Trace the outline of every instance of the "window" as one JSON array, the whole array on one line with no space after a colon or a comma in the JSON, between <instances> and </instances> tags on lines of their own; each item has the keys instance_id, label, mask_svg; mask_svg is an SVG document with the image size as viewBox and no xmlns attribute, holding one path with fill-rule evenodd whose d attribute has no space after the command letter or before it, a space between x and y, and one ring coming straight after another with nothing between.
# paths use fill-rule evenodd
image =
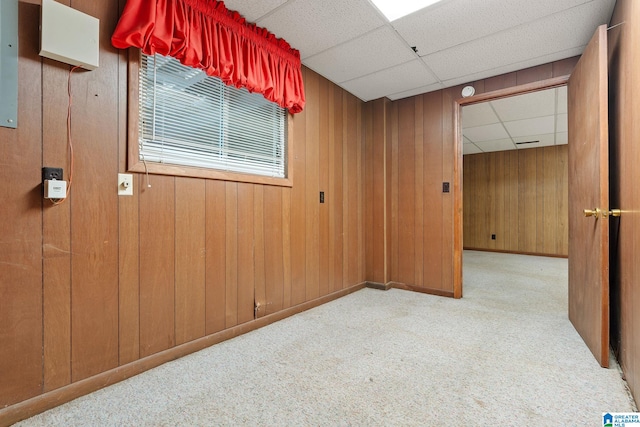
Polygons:
<instances>
[{"instance_id":1,"label":"window","mask_svg":"<svg viewBox=\"0 0 640 427\"><path fill-rule=\"evenodd\" d=\"M285 109L259 95L227 85L217 78L206 75L203 71L185 66L175 59L158 55L150 56L142 54L139 70L139 95L138 156L141 162L193 167L278 178L286 178L287 140L287 113Z\"/></svg>"}]
</instances>

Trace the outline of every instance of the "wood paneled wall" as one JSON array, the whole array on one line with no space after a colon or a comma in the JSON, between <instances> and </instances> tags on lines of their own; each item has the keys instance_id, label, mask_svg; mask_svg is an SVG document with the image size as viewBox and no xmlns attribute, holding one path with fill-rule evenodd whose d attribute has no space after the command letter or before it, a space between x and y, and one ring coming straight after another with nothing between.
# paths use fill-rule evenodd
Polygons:
<instances>
[{"instance_id":1,"label":"wood paneled wall","mask_svg":"<svg viewBox=\"0 0 640 427\"><path fill-rule=\"evenodd\" d=\"M455 138L456 132L455 111L463 84L455 87L396 101L378 100L365 104L364 111L366 206L369 214L366 218L366 260L368 281L387 285L395 283L415 290L457 296L454 280L459 271L454 255L456 234L454 216L457 210L462 214L462 209L455 202L455 178L458 171L458 153ZM569 75L579 58L575 57L469 83L479 94ZM450 182L451 193L442 193L443 182ZM538 237L531 241L538 247ZM530 167L531 159L523 162ZM544 164L544 154L539 161Z\"/></svg>"},{"instance_id":2,"label":"wood paneled wall","mask_svg":"<svg viewBox=\"0 0 640 427\"><path fill-rule=\"evenodd\" d=\"M367 184L367 230L366 235L367 281L453 296L453 260L452 256L453 236L453 204L452 193L442 194L442 181L452 182L454 141L447 123L452 120L453 112L445 107L451 106L451 93L446 89L397 101L379 100L365 104L365 119L366 161L365 180Z\"/></svg>"},{"instance_id":3,"label":"wood paneled wall","mask_svg":"<svg viewBox=\"0 0 640 427\"><path fill-rule=\"evenodd\" d=\"M567 207L568 193L567 145L479 154L464 156L464 247L470 249L480 249L544 255L568 256L568 212ZM492 234L496 234L496 240L491 239Z\"/></svg>"},{"instance_id":4,"label":"wood paneled wall","mask_svg":"<svg viewBox=\"0 0 640 427\"><path fill-rule=\"evenodd\" d=\"M610 269L611 273L610 290L612 343L628 384L636 401L640 401L640 317L637 313L640 301L640 248L637 244L640 240L640 187L640 170L637 163L640 158L640 130L638 119L640 115L640 103L637 95L640 90L640 53L636 45L640 35L640 2L633 0L618 0L611 21L611 26L621 24L608 31L609 71L609 85L610 173L610 208L620 208L623 212L620 218L611 218Z\"/></svg>"},{"instance_id":5,"label":"wood paneled wall","mask_svg":"<svg viewBox=\"0 0 640 427\"><path fill-rule=\"evenodd\" d=\"M101 19L100 66L96 71L75 71L71 77L73 96L72 121L75 161L70 197L58 207L41 198L41 167L48 166L64 167L67 180L69 171L66 136L67 82L70 66L39 57L39 5L20 2L19 106L18 129L0 128L1 177L9 184L0 186L3 208L0 275L0 409L55 390L174 347L360 284L365 280L364 233L364 147L362 135L362 102L313 72L304 70L307 101L306 110L292 119L293 188L180 177L134 175L134 197L117 196L117 173L126 171L127 136L127 54L110 46L110 38L125 1L97 0L65 0L66 4ZM319 204L319 191L325 191L325 204ZM0 426L6 411L0 410Z\"/></svg>"},{"instance_id":6,"label":"wood paneled wall","mask_svg":"<svg viewBox=\"0 0 640 427\"><path fill-rule=\"evenodd\" d=\"M390 222L392 239L390 249L391 256L390 273L391 281L427 289L452 291L452 283L445 278L452 268L452 253L443 249L451 235L452 193L442 193L442 181L452 181L451 171L446 171L446 165L451 164L451 150L445 149L453 143L443 138L443 91L431 93L401 100L391 104L387 116L390 128L391 157L390 162L391 173L390 194L391 215Z\"/></svg>"}]
</instances>

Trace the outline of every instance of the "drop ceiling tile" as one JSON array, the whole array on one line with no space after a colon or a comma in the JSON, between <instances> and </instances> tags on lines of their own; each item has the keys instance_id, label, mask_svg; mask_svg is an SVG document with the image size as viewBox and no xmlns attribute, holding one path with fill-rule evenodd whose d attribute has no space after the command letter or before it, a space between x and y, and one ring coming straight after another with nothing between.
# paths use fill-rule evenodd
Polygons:
<instances>
[{"instance_id":1,"label":"drop ceiling tile","mask_svg":"<svg viewBox=\"0 0 640 427\"><path fill-rule=\"evenodd\" d=\"M316 55L309 57L304 60L305 65L334 82L340 83L416 59L415 54L397 35L390 27L384 26L355 39L324 51Z\"/></svg>"},{"instance_id":2,"label":"drop ceiling tile","mask_svg":"<svg viewBox=\"0 0 640 427\"><path fill-rule=\"evenodd\" d=\"M287 2L287 0L263 0L257 1L235 0L224 0L225 5L228 9L237 11L250 22L254 22L272 10Z\"/></svg>"},{"instance_id":3,"label":"drop ceiling tile","mask_svg":"<svg viewBox=\"0 0 640 427\"><path fill-rule=\"evenodd\" d=\"M485 125L481 126L468 128L463 130L463 134L471 141L475 143L493 140L508 139L509 137L502 124L499 123L495 124Z\"/></svg>"},{"instance_id":4,"label":"drop ceiling tile","mask_svg":"<svg viewBox=\"0 0 640 427\"><path fill-rule=\"evenodd\" d=\"M550 15L554 14L590 1L591 0L484 0L480 1L454 0L440 3L392 22L392 24L403 38L412 46L417 46L420 55L426 55L458 45Z\"/></svg>"},{"instance_id":5,"label":"drop ceiling tile","mask_svg":"<svg viewBox=\"0 0 640 427\"><path fill-rule=\"evenodd\" d=\"M539 117L509 122L505 122L504 125L509 133L510 136L514 138L541 134L554 133L555 125L555 116L547 116L543 117Z\"/></svg>"},{"instance_id":6,"label":"drop ceiling tile","mask_svg":"<svg viewBox=\"0 0 640 427\"><path fill-rule=\"evenodd\" d=\"M299 0L288 2L282 7L258 21L258 25L266 28L273 33L289 42L292 46L300 51L303 59L316 54L324 50L357 37L374 29L386 24L385 20L374 7L372 7L368 0L327 0L323 1L311 0Z\"/></svg>"},{"instance_id":7,"label":"drop ceiling tile","mask_svg":"<svg viewBox=\"0 0 640 427\"><path fill-rule=\"evenodd\" d=\"M413 61L342 83L342 87L362 100L367 101L380 98L390 93L396 93L406 91L416 87L425 86L435 83L433 76L429 74L424 65L418 58Z\"/></svg>"},{"instance_id":8,"label":"drop ceiling tile","mask_svg":"<svg viewBox=\"0 0 640 427\"><path fill-rule=\"evenodd\" d=\"M480 153L483 151L480 149L475 145L471 143L469 144L464 144L463 147L463 155L474 154Z\"/></svg>"},{"instance_id":9,"label":"drop ceiling tile","mask_svg":"<svg viewBox=\"0 0 640 427\"><path fill-rule=\"evenodd\" d=\"M416 87L409 90L391 94L386 96L392 100L396 100L405 98L431 92L445 88L441 83L434 83L429 85Z\"/></svg>"},{"instance_id":10,"label":"drop ceiling tile","mask_svg":"<svg viewBox=\"0 0 640 427\"><path fill-rule=\"evenodd\" d=\"M462 128L467 128L496 123L500 122L489 102L482 102L482 103L464 106L462 109Z\"/></svg>"},{"instance_id":11,"label":"drop ceiling tile","mask_svg":"<svg viewBox=\"0 0 640 427\"><path fill-rule=\"evenodd\" d=\"M567 86L563 86L563 87L558 88L557 111L558 114L565 113L567 113Z\"/></svg>"},{"instance_id":12,"label":"drop ceiling tile","mask_svg":"<svg viewBox=\"0 0 640 427\"><path fill-rule=\"evenodd\" d=\"M566 114L558 114L556 117L556 132L567 132L568 130L568 115Z\"/></svg>"},{"instance_id":13,"label":"drop ceiling tile","mask_svg":"<svg viewBox=\"0 0 640 427\"><path fill-rule=\"evenodd\" d=\"M555 141L555 134L551 133L550 134L534 135L525 137L513 138L515 144L518 149L534 148L554 145ZM533 141L539 141L537 142L531 142Z\"/></svg>"},{"instance_id":14,"label":"drop ceiling tile","mask_svg":"<svg viewBox=\"0 0 640 427\"><path fill-rule=\"evenodd\" d=\"M568 132L558 132L556 135L556 140L555 144L557 145L561 145L568 144Z\"/></svg>"},{"instance_id":15,"label":"drop ceiling tile","mask_svg":"<svg viewBox=\"0 0 640 427\"><path fill-rule=\"evenodd\" d=\"M599 0L590 2L550 16L478 39L424 56L424 60L440 80L448 80L529 60L533 58L546 56L562 51L585 46L590 39L597 25L608 22L615 2L611 0Z\"/></svg>"},{"instance_id":16,"label":"drop ceiling tile","mask_svg":"<svg viewBox=\"0 0 640 427\"><path fill-rule=\"evenodd\" d=\"M491 152L511 150L517 149L511 139L500 139L498 140L492 140L480 142L476 142L475 145L480 148L484 152Z\"/></svg>"},{"instance_id":17,"label":"drop ceiling tile","mask_svg":"<svg viewBox=\"0 0 640 427\"><path fill-rule=\"evenodd\" d=\"M491 104L502 121L504 122L542 116L554 115L556 106L556 89L548 89L543 91L533 92L523 95L499 99L491 102Z\"/></svg>"}]
</instances>

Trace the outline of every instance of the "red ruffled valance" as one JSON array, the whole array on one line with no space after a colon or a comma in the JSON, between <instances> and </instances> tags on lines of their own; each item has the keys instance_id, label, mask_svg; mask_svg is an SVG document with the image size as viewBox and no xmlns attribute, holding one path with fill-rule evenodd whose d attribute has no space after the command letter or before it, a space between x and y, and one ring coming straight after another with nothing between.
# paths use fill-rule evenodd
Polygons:
<instances>
[{"instance_id":1,"label":"red ruffled valance","mask_svg":"<svg viewBox=\"0 0 640 427\"><path fill-rule=\"evenodd\" d=\"M128 0L112 38L112 43L116 48L139 47L146 54L152 55L157 53L178 59L182 64L203 70L209 75L218 77L227 84L246 88L250 91L263 94L265 98L296 114L303 110L305 99L299 51L295 50L284 40L277 37L265 29L248 22L237 12L228 10L222 1L208 0Z\"/></svg>"}]
</instances>

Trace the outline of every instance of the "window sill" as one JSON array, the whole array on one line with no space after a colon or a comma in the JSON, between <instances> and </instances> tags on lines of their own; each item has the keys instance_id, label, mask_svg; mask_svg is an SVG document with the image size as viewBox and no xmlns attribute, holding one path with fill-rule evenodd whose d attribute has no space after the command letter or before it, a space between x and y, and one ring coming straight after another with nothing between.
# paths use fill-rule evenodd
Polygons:
<instances>
[{"instance_id":1,"label":"window sill","mask_svg":"<svg viewBox=\"0 0 640 427\"><path fill-rule=\"evenodd\" d=\"M231 172L201 168L176 165L172 165L147 162L146 167L143 162L139 161L128 168L128 172L145 173L175 176L179 176L240 182L287 187L292 187L292 180L289 178L281 178Z\"/></svg>"}]
</instances>

